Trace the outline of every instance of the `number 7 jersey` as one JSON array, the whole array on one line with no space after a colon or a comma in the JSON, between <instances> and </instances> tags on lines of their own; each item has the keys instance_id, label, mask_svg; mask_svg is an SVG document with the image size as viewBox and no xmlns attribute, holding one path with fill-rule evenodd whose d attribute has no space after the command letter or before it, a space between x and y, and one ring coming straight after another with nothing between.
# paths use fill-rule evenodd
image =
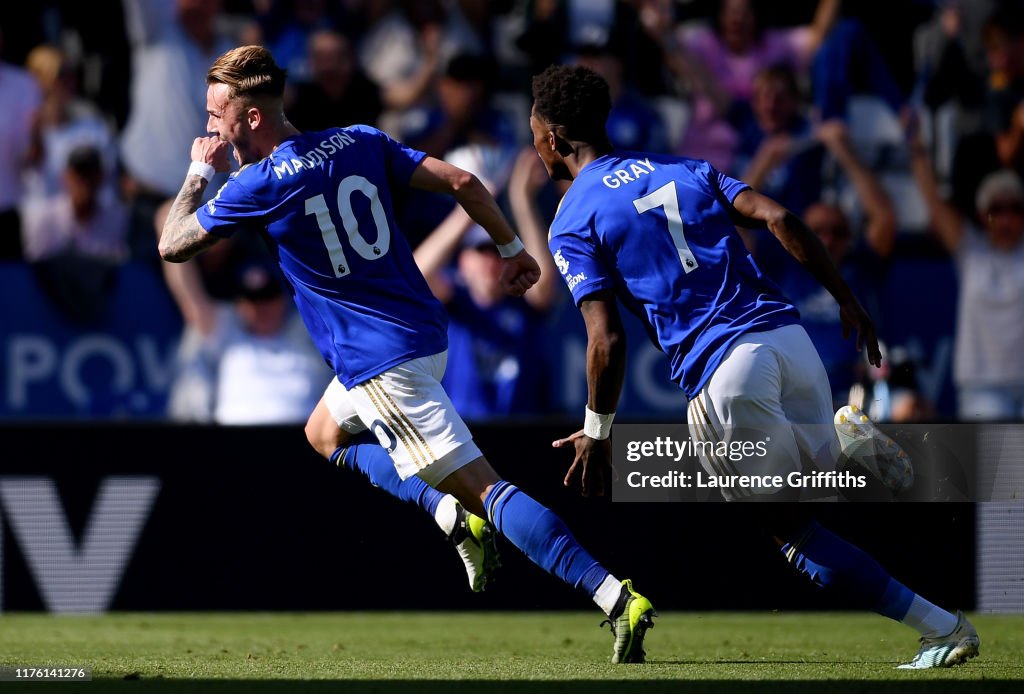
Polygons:
<instances>
[{"instance_id":1,"label":"number 7 jersey","mask_svg":"<svg viewBox=\"0 0 1024 694\"><path fill-rule=\"evenodd\" d=\"M233 174L214 198L197 210L198 222L209 233L225 237L242 230L263 233L289 283L295 303L317 347L347 389L404 361L440 353L447 348L447 317L441 304L434 298L413 259L410 247L395 223L392 189L404 188L425 154L405 147L378 130L364 125L298 134L283 141L271 155Z\"/></svg>"},{"instance_id":2,"label":"number 7 jersey","mask_svg":"<svg viewBox=\"0 0 1024 694\"><path fill-rule=\"evenodd\" d=\"M591 293L612 288L625 307L642 319L652 340L668 355L672 378L691 400L699 393L732 344L742 334L770 330L800 321L798 311L761 272L743 244L727 211L735 197L750 186L719 173L706 161L634 152L617 152L600 157L583 168L565 195L550 229L549 247L577 305Z\"/></svg>"}]
</instances>

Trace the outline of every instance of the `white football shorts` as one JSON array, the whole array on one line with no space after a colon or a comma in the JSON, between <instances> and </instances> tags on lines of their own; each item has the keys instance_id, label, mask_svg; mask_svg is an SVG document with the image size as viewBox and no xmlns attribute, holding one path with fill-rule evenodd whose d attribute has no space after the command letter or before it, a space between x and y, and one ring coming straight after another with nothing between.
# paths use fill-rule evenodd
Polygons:
<instances>
[{"instance_id":1,"label":"white football shorts","mask_svg":"<svg viewBox=\"0 0 1024 694\"><path fill-rule=\"evenodd\" d=\"M389 453L402 480L416 475L434 487L456 470L482 456L467 427L455 409L440 383L446 367L447 351L407 361L349 389L345 388L335 377L329 385L324 396L325 404L337 423L347 432L356 433L370 429Z\"/></svg>"},{"instance_id":2,"label":"white football shorts","mask_svg":"<svg viewBox=\"0 0 1024 694\"><path fill-rule=\"evenodd\" d=\"M789 325L769 331L745 334L733 344L702 390L688 405L687 418L690 435L705 473L717 477L760 476L786 476L793 472L835 470L839 448L833 422L832 400L827 373L813 344L801 325ZM778 493L778 488L757 485L719 488L727 500Z\"/></svg>"}]
</instances>

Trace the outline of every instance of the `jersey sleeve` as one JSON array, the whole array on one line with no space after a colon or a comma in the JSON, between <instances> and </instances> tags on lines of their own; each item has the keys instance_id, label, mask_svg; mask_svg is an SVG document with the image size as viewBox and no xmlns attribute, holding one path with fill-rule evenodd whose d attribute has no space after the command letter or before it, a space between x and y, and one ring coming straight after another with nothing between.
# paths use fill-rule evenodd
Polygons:
<instances>
[{"instance_id":1,"label":"jersey sleeve","mask_svg":"<svg viewBox=\"0 0 1024 694\"><path fill-rule=\"evenodd\" d=\"M229 237L241 227L259 228L266 210L259 205L251 193L245 188L236 175L229 178L213 198L201 206L195 213L198 221L206 232L222 237Z\"/></svg>"},{"instance_id":2,"label":"jersey sleeve","mask_svg":"<svg viewBox=\"0 0 1024 694\"><path fill-rule=\"evenodd\" d=\"M750 189L749 185L743 182L725 175L716 169L713 165L707 164L707 170L708 182L713 194L732 205L735 198L740 192Z\"/></svg>"},{"instance_id":3,"label":"jersey sleeve","mask_svg":"<svg viewBox=\"0 0 1024 694\"><path fill-rule=\"evenodd\" d=\"M394 182L402 185L407 184L413 172L427 155L421 151L413 149L393 139L384 132L370 126L360 125L352 128L375 137L383 153L390 179Z\"/></svg>"},{"instance_id":4,"label":"jersey sleeve","mask_svg":"<svg viewBox=\"0 0 1024 694\"><path fill-rule=\"evenodd\" d=\"M608 271L592 236L588 234L573 232L556 233L553 229L549 239L549 247L556 265L568 287L577 306L589 295L597 291L614 287L614 283Z\"/></svg>"}]
</instances>

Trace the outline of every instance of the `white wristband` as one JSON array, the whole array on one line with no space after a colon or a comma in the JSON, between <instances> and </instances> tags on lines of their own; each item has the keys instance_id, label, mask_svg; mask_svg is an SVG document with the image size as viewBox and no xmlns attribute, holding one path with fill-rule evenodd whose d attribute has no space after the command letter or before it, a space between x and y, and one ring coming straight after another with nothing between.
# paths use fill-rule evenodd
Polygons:
<instances>
[{"instance_id":1,"label":"white wristband","mask_svg":"<svg viewBox=\"0 0 1024 694\"><path fill-rule=\"evenodd\" d=\"M497 246L499 253L502 258L511 258L524 250L524 246L521 240L517 236L511 242Z\"/></svg>"},{"instance_id":2,"label":"white wristband","mask_svg":"<svg viewBox=\"0 0 1024 694\"><path fill-rule=\"evenodd\" d=\"M608 438L611 432L612 423L615 416L615 412L608 414L599 414L593 411L587 406L585 410L585 418L583 430L585 435L596 440L603 440Z\"/></svg>"},{"instance_id":3,"label":"white wristband","mask_svg":"<svg viewBox=\"0 0 1024 694\"><path fill-rule=\"evenodd\" d=\"M196 175L201 177L208 182L212 179L216 172L214 167L204 162L192 161L189 167L187 175Z\"/></svg>"}]
</instances>

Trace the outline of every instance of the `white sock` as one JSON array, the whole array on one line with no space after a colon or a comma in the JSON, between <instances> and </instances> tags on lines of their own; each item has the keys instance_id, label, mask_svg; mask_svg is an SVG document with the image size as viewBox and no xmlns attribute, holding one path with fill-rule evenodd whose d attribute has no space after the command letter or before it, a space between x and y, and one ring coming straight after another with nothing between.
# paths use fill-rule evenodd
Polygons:
<instances>
[{"instance_id":1,"label":"white sock","mask_svg":"<svg viewBox=\"0 0 1024 694\"><path fill-rule=\"evenodd\" d=\"M931 603L918 595L915 596L908 611L901 622L915 629L924 637L935 637L949 635L956 627L958 619L957 615L951 613Z\"/></svg>"},{"instance_id":2,"label":"white sock","mask_svg":"<svg viewBox=\"0 0 1024 694\"><path fill-rule=\"evenodd\" d=\"M454 530L457 519L456 499L450 495L445 495L439 503L434 515L435 520L446 536L450 536Z\"/></svg>"},{"instance_id":3,"label":"white sock","mask_svg":"<svg viewBox=\"0 0 1024 694\"><path fill-rule=\"evenodd\" d=\"M608 574L592 597L595 603L610 617L619 599L623 587L621 583L615 576Z\"/></svg>"}]
</instances>

